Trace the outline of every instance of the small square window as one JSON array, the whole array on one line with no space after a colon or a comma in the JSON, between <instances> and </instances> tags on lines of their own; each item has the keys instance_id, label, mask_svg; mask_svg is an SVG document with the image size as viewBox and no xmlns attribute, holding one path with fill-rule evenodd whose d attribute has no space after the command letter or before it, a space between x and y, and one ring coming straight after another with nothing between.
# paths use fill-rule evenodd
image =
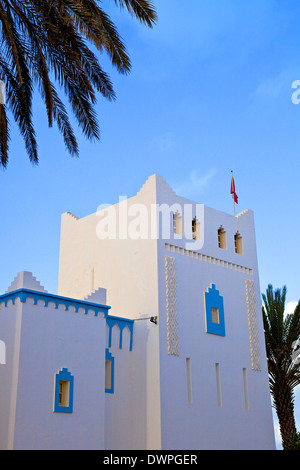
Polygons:
<instances>
[{"instance_id":1,"label":"small square window","mask_svg":"<svg viewBox=\"0 0 300 470\"><path fill-rule=\"evenodd\" d=\"M219 318L219 309L214 307L211 307L212 321L213 323L218 324L220 323Z\"/></svg>"},{"instance_id":2,"label":"small square window","mask_svg":"<svg viewBox=\"0 0 300 470\"><path fill-rule=\"evenodd\" d=\"M205 312L206 332L212 334L221 336L225 336L225 327L224 308L223 297L219 294L219 290L217 290L215 284L212 284L205 293L204 299L205 307Z\"/></svg>"}]
</instances>

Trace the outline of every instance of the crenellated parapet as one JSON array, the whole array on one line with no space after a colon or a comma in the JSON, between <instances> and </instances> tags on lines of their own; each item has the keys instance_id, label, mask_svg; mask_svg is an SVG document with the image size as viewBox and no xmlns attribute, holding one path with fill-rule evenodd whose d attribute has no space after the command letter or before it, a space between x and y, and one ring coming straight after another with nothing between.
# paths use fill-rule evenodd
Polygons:
<instances>
[{"instance_id":1,"label":"crenellated parapet","mask_svg":"<svg viewBox=\"0 0 300 470\"><path fill-rule=\"evenodd\" d=\"M44 302L44 306L47 307L49 303L53 303L56 309L61 305L65 306L65 310L69 310L69 307L73 307L76 313L80 308L84 309L85 314L89 314L89 311L93 311L96 317L101 312L105 318L108 316L108 312L111 307L106 305L97 304L76 299L69 298L52 294L22 288L15 291L9 292L4 294L0 296L0 309L3 302L6 308L8 303L11 300L14 306L16 299L23 303L26 303L28 299L32 299L35 306L40 301Z\"/></svg>"},{"instance_id":2,"label":"crenellated parapet","mask_svg":"<svg viewBox=\"0 0 300 470\"><path fill-rule=\"evenodd\" d=\"M40 301L44 303L44 307L51 305L57 310L61 304L67 312L71 307L75 313L78 313L80 309L83 309L85 315L92 314L97 317L101 313L105 319L109 330L108 341L108 347L111 348L112 329L114 326L118 326L120 334L119 345L119 349L122 349L122 336L123 330L126 326L130 333L130 351L132 350L133 334L133 328L134 320L109 315L109 311L111 307L103 304L65 297L40 291L35 291L25 288L21 288L13 291L8 292L0 296L0 311L3 306L7 308L10 302L15 305L17 300L22 303L25 303L31 300L33 305L37 305Z\"/></svg>"}]
</instances>

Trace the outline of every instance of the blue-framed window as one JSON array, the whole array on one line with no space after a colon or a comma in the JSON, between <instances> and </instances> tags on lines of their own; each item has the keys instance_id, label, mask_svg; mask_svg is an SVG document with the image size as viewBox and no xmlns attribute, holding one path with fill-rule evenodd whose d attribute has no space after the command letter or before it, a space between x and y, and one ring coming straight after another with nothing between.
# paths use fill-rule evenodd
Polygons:
<instances>
[{"instance_id":1,"label":"blue-framed window","mask_svg":"<svg viewBox=\"0 0 300 470\"><path fill-rule=\"evenodd\" d=\"M68 370L67 368L62 368L55 376L55 380L54 403L54 412L72 413L73 409L73 400L74 382L74 378Z\"/></svg>"},{"instance_id":2,"label":"blue-framed window","mask_svg":"<svg viewBox=\"0 0 300 470\"><path fill-rule=\"evenodd\" d=\"M113 394L114 392L114 358L111 353L110 353L108 348L106 348L105 361L105 392Z\"/></svg>"},{"instance_id":3,"label":"blue-framed window","mask_svg":"<svg viewBox=\"0 0 300 470\"><path fill-rule=\"evenodd\" d=\"M219 295L219 291L216 288L215 284L212 284L205 293L205 308L206 328L206 332L209 333L222 336L225 336L225 323L224 312L223 297Z\"/></svg>"}]
</instances>

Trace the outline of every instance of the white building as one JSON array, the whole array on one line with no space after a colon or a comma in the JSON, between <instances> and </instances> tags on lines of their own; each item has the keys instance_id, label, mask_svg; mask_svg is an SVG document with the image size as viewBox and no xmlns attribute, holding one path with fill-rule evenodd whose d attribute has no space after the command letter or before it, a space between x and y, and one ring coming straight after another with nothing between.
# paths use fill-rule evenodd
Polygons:
<instances>
[{"instance_id":1,"label":"white building","mask_svg":"<svg viewBox=\"0 0 300 470\"><path fill-rule=\"evenodd\" d=\"M0 365L0 409L1 417L0 444L2 448L69 449L275 449L275 444L265 351L253 213L248 209L235 217L177 196L160 176L154 175L148 179L137 195L81 219L67 213L62 215L58 294L48 294L29 272L19 274L6 293L0 296L0 339L6 344L6 362Z\"/></svg>"}]
</instances>

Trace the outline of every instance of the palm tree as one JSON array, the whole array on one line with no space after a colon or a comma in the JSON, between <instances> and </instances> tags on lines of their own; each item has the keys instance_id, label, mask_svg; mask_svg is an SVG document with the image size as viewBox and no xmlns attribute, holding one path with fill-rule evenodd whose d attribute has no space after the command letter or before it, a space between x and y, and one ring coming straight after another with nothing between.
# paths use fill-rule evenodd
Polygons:
<instances>
[{"instance_id":1,"label":"palm tree","mask_svg":"<svg viewBox=\"0 0 300 470\"><path fill-rule=\"evenodd\" d=\"M270 389L273 400L273 405L276 411L278 417L283 447L284 450L292 450L292 442L297 433L294 416L294 390L296 386L300 384L300 363L299 358L296 353L295 348L300 337L300 300L296 307L294 313L285 315L286 285L281 289L273 289L272 285L268 285L266 293L262 295L263 301L263 305L262 309L264 325Z\"/></svg>"},{"instance_id":2,"label":"palm tree","mask_svg":"<svg viewBox=\"0 0 300 470\"><path fill-rule=\"evenodd\" d=\"M25 141L25 148L32 163L38 163L38 154L36 136L32 119L32 99L36 86L45 104L49 127L55 120L63 138L67 149L73 155L78 155L78 144L68 116L67 109L54 85L58 85L67 97L78 124L84 135L90 140L99 138L99 129L95 111L96 95L97 91L109 100L115 100L115 95L110 78L102 68L96 54L106 52L115 68L124 75L131 71L131 63L125 46L113 22L98 4L100 0L0 0L0 78L6 85L6 103L0 104L0 166L6 167L8 161L9 133L8 107L11 112ZM119 8L125 8L141 22L151 28L158 18L150 0L111 0Z\"/></svg>"}]
</instances>

